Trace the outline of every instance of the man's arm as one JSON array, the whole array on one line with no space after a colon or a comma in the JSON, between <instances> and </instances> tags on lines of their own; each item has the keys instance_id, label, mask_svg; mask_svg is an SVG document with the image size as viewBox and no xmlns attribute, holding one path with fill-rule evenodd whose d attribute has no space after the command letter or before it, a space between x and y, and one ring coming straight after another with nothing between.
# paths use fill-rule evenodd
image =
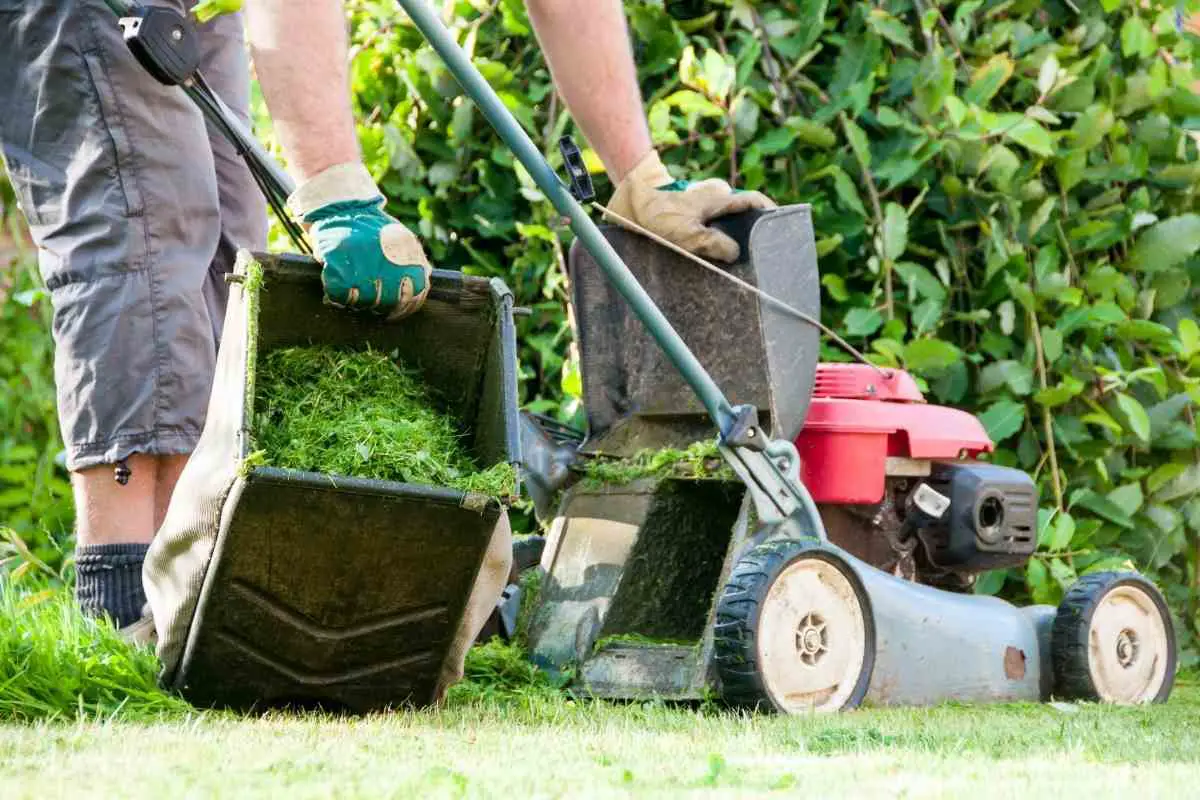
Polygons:
<instances>
[{"instance_id":1,"label":"man's arm","mask_svg":"<svg viewBox=\"0 0 1200 800\"><path fill-rule=\"evenodd\" d=\"M248 37L257 75L279 139L298 184L334 165L359 162L360 155L351 108L348 83L346 17L341 0L248 0L245 9Z\"/></svg>"},{"instance_id":2,"label":"man's arm","mask_svg":"<svg viewBox=\"0 0 1200 800\"><path fill-rule=\"evenodd\" d=\"M601 158L615 186L653 149L637 79L623 7L619 0L528 0L527 7L556 85L585 137Z\"/></svg>"},{"instance_id":3,"label":"man's arm","mask_svg":"<svg viewBox=\"0 0 1200 800\"><path fill-rule=\"evenodd\" d=\"M249 0L246 8L247 30L256 72L278 136L298 186L287 202L292 213L308 226L317 259L323 263L322 280L327 297L336 304L401 317L419 310L429 292L432 268L418 239L405 227L383 211L384 199L361 160L350 99L345 11L341 0Z\"/></svg>"},{"instance_id":4,"label":"man's arm","mask_svg":"<svg viewBox=\"0 0 1200 800\"><path fill-rule=\"evenodd\" d=\"M613 220L628 227L630 222L699 255L729 262L737 260L740 251L734 239L707 225L713 218L743 211L773 207L773 203L759 192L735 192L724 180L712 179L694 183L674 179L653 149L640 94L622 3L618 0L527 0L528 10L558 89L587 140L599 154L617 190L607 206Z\"/></svg>"}]
</instances>

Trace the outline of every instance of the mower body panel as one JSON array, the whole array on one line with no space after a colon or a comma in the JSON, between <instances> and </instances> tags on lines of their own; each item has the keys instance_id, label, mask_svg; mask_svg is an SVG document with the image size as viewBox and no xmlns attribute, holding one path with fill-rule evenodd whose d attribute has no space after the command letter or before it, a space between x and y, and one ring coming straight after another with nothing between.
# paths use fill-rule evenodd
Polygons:
<instances>
[{"instance_id":1,"label":"mower body panel","mask_svg":"<svg viewBox=\"0 0 1200 800\"><path fill-rule=\"evenodd\" d=\"M818 330L683 257L640 236L615 227L607 227L604 234L689 347L736 404L754 404L760 411L760 419L777 436L793 438L803 425L807 413L819 350ZM682 446L714 434L713 424L691 390L585 249L577 244L571 249L570 266L574 318L580 354L589 441L585 448L627 456L645 447ZM810 207L792 206L770 211L741 214L715 222L741 244L741 260L726 267L729 272L817 319L820 314L820 287Z\"/></svg>"},{"instance_id":2,"label":"mower body panel","mask_svg":"<svg viewBox=\"0 0 1200 800\"><path fill-rule=\"evenodd\" d=\"M871 705L929 705L950 700L971 703L1033 701L1048 699L1048 650L1040 644L1054 618L1055 608L1048 606L1020 608L994 597L948 592L897 578L846 554L847 561L854 567L869 595L874 618L876 638L875 663L866 700Z\"/></svg>"}]
</instances>

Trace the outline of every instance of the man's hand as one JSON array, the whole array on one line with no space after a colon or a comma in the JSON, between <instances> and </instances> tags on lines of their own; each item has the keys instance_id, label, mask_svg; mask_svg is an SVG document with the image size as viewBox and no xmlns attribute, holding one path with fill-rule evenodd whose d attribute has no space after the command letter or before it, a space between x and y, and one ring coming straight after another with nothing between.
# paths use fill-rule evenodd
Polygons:
<instances>
[{"instance_id":1,"label":"man's hand","mask_svg":"<svg viewBox=\"0 0 1200 800\"><path fill-rule=\"evenodd\" d=\"M432 268L418 239L403 225L382 210L384 200L367 171L360 163L333 166L301 185L288 201L291 211L310 227L317 258L323 264L322 280L327 298L336 305L357 309L368 309L398 319L417 311L423 304L429 292Z\"/></svg>"},{"instance_id":2,"label":"man's hand","mask_svg":"<svg viewBox=\"0 0 1200 800\"><path fill-rule=\"evenodd\" d=\"M735 192L726 181L710 179L695 183L673 179L655 151L651 151L620 182L608 206L616 214L700 256L731 263L739 259L739 247L733 239L707 224L715 218L749 210L774 208L776 204L759 192ZM623 223L614 217L616 224Z\"/></svg>"}]
</instances>

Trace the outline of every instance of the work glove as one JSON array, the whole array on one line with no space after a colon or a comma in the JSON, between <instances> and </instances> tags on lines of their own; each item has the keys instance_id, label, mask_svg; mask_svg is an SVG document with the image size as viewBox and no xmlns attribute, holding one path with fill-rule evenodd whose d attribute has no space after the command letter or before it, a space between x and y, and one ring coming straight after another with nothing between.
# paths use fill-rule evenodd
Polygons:
<instances>
[{"instance_id":1,"label":"work glove","mask_svg":"<svg viewBox=\"0 0 1200 800\"><path fill-rule=\"evenodd\" d=\"M738 245L731 237L707 225L714 218L749 210L774 208L775 204L762 193L734 191L723 179L709 179L695 183L672 178L656 151L650 151L619 184L608 205L608 209L659 236L700 256L729 263L736 261L740 255ZM610 217L617 224L629 228L621 219Z\"/></svg>"},{"instance_id":2,"label":"work glove","mask_svg":"<svg viewBox=\"0 0 1200 800\"><path fill-rule=\"evenodd\" d=\"M384 199L364 166L354 163L331 167L302 184L288 199L289 209L308 226L315 246L315 256L322 264L322 281L327 299L335 305L355 309L368 309L397 320L416 311L423 305L430 289L432 268L418 239L402 224L383 211Z\"/></svg>"}]
</instances>

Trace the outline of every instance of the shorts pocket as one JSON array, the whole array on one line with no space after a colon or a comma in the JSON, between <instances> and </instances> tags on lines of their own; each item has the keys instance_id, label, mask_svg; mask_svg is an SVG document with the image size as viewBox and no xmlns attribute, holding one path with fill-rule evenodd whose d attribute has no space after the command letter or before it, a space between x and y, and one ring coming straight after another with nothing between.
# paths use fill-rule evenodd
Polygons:
<instances>
[{"instance_id":1,"label":"shorts pocket","mask_svg":"<svg viewBox=\"0 0 1200 800\"><path fill-rule=\"evenodd\" d=\"M94 52L84 52L83 56L93 95L97 102L97 123L102 127L113 157L116 176L124 202L125 215L132 217L144 215L144 201L138 185L135 169L135 153L125 129L120 103L115 93L101 54Z\"/></svg>"}]
</instances>

